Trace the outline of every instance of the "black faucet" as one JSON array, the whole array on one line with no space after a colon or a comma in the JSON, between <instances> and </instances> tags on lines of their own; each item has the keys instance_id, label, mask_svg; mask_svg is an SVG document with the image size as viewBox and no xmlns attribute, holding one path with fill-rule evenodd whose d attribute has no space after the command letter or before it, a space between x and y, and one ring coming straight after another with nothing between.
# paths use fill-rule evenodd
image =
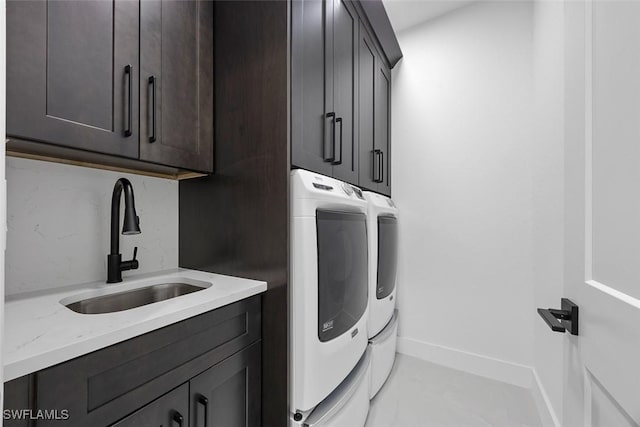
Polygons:
<instances>
[{"instance_id":1,"label":"black faucet","mask_svg":"<svg viewBox=\"0 0 640 427\"><path fill-rule=\"evenodd\" d=\"M129 261L122 261L122 257L119 251L119 237L118 233L119 225L120 203L121 195L124 189L125 208L122 234L127 235L140 234L139 222L139 218L136 214L133 189L132 184L125 178L120 178L115 184L112 197L111 212L111 246L110 253L107 258L107 266L108 272L107 283L116 283L122 281L122 271L136 269L140 266L136 259L137 253L137 247L134 248L133 259Z\"/></svg>"}]
</instances>

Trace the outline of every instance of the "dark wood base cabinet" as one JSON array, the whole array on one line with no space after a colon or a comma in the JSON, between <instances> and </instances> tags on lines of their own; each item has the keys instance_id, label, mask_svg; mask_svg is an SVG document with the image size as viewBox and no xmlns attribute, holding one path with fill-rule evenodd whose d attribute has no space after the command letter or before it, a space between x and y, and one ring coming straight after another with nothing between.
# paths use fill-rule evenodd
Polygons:
<instances>
[{"instance_id":1,"label":"dark wood base cabinet","mask_svg":"<svg viewBox=\"0 0 640 427\"><path fill-rule=\"evenodd\" d=\"M31 410L35 416L41 410L56 415L58 419L40 419L34 420L4 419L4 425L10 427L79 426L158 427L207 427L217 425L228 427L259 427L261 423L261 296L255 296L63 363L5 383L5 410Z\"/></svg>"},{"instance_id":2,"label":"dark wood base cabinet","mask_svg":"<svg viewBox=\"0 0 640 427\"><path fill-rule=\"evenodd\" d=\"M114 425L114 427L154 427L189 426L188 408L189 388L189 384L183 384L155 401L147 405Z\"/></svg>"},{"instance_id":3,"label":"dark wood base cabinet","mask_svg":"<svg viewBox=\"0 0 640 427\"><path fill-rule=\"evenodd\" d=\"M247 405L250 402L261 402L261 380L260 376L261 352L260 343L255 343L250 347L243 350L199 375L190 381L191 425L201 427L218 426L260 426L260 404Z\"/></svg>"}]
</instances>

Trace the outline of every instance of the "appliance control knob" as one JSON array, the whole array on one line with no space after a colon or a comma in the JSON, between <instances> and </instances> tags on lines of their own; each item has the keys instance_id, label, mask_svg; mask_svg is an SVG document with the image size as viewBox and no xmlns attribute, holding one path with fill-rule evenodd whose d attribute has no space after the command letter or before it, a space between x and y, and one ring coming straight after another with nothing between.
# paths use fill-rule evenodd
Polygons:
<instances>
[{"instance_id":1,"label":"appliance control knob","mask_svg":"<svg viewBox=\"0 0 640 427\"><path fill-rule=\"evenodd\" d=\"M353 189L349 184L345 183L343 183L342 186L343 189L346 194L350 196L353 194Z\"/></svg>"},{"instance_id":2,"label":"appliance control knob","mask_svg":"<svg viewBox=\"0 0 640 427\"><path fill-rule=\"evenodd\" d=\"M294 421L301 421L303 417L302 414L298 413L295 413L294 416Z\"/></svg>"}]
</instances>

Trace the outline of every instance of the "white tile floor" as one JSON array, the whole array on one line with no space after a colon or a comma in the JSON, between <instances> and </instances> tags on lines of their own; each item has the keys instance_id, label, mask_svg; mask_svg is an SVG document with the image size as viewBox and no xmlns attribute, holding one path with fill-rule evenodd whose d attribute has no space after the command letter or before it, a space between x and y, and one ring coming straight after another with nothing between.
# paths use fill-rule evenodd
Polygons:
<instances>
[{"instance_id":1,"label":"white tile floor","mask_svg":"<svg viewBox=\"0 0 640 427\"><path fill-rule=\"evenodd\" d=\"M372 401L369 415L365 427L486 427L537 427L542 425L532 394L528 389L515 386L444 367L407 356L398 354L391 374L384 387Z\"/></svg>"}]
</instances>

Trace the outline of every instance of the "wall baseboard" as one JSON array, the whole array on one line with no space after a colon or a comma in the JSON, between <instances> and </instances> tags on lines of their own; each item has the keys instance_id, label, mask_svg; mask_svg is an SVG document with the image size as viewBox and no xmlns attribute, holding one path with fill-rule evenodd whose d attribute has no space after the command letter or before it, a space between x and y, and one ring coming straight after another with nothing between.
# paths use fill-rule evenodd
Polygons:
<instances>
[{"instance_id":1,"label":"wall baseboard","mask_svg":"<svg viewBox=\"0 0 640 427\"><path fill-rule=\"evenodd\" d=\"M542 425L546 427L561 427L561 424L553 407L546 391L535 369L531 368L533 376L533 384L531 388L536 405L542 421Z\"/></svg>"},{"instance_id":2,"label":"wall baseboard","mask_svg":"<svg viewBox=\"0 0 640 427\"><path fill-rule=\"evenodd\" d=\"M527 388L531 390L544 426L549 427L560 427L561 425L551 405L547 394L535 370L531 367L502 360L466 351L420 341L404 337L398 337L397 346L397 352L454 369L521 387Z\"/></svg>"},{"instance_id":3,"label":"wall baseboard","mask_svg":"<svg viewBox=\"0 0 640 427\"><path fill-rule=\"evenodd\" d=\"M522 387L531 388L533 381L532 371L531 367L510 362L466 351L420 341L404 337L398 337L397 352L415 357L434 363L495 380Z\"/></svg>"}]
</instances>

